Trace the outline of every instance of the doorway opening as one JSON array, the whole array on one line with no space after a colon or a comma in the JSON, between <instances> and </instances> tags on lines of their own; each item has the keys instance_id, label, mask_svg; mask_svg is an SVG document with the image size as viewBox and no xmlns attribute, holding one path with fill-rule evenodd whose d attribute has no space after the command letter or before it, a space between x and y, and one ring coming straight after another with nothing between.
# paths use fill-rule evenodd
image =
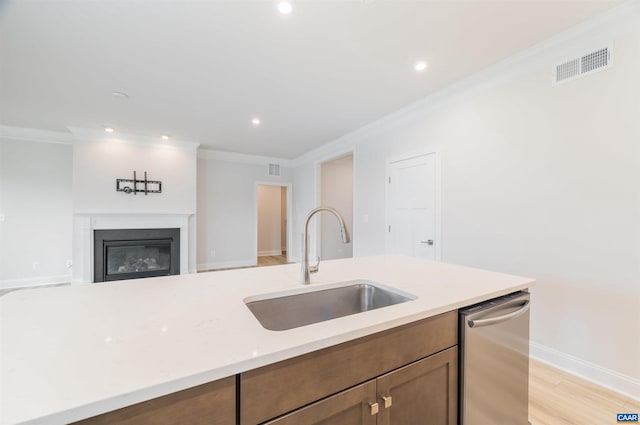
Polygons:
<instances>
[{"instance_id":1,"label":"doorway opening","mask_svg":"<svg viewBox=\"0 0 640 425\"><path fill-rule=\"evenodd\" d=\"M289 185L279 185L260 183L257 186L257 232L256 265L261 266L284 264L288 263L290 254L289 249L290 241L289 218L291 209L290 204Z\"/></svg>"},{"instance_id":2,"label":"doorway opening","mask_svg":"<svg viewBox=\"0 0 640 425\"><path fill-rule=\"evenodd\" d=\"M353 226L354 184L354 160L353 151L335 158L330 159L319 164L319 185L320 205L334 208L340 212L345 222L348 231L351 237L351 242L344 244L341 239L340 225L335 217L329 214L320 214L319 246L320 257L324 260L346 258L353 258L353 250L354 230Z\"/></svg>"}]
</instances>

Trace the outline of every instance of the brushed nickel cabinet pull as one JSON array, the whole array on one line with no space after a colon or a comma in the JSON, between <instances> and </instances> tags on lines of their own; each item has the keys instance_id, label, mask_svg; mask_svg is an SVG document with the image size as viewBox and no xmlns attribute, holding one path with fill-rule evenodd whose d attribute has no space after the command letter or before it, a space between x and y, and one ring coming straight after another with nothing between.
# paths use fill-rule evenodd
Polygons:
<instances>
[{"instance_id":1,"label":"brushed nickel cabinet pull","mask_svg":"<svg viewBox=\"0 0 640 425\"><path fill-rule=\"evenodd\" d=\"M388 408L392 407L392 398L391 396L385 397L387 396L381 396L381 397L384 401L384 408Z\"/></svg>"},{"instance_id":2,"label":"brushed nickel cabinet pull","mask_svg":"<svg viewBox=\"0 0 640 425\"><path fill-rule=\"evenodd\" d=\"M379 413L379 404L377 403L369 403L370 411L371 415L375 415Z\"/></svg>"}]
</instances>

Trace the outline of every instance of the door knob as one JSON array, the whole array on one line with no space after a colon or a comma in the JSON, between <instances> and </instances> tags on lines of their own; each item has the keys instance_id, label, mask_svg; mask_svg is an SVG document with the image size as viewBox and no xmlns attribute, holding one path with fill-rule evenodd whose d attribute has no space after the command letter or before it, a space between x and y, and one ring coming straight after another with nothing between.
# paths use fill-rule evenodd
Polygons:
<instances>
[{"instance_id":1,"label":"door knob","mask_svg":"<svg viewBox=\"0 0 640 425\"><path fill-rule=\"evenodd\" d=\"M425 241L420 241L421 244L424 244L431 245L431 247L434 243L434 241L430 239Z\"/></svg>"}]
</instances>

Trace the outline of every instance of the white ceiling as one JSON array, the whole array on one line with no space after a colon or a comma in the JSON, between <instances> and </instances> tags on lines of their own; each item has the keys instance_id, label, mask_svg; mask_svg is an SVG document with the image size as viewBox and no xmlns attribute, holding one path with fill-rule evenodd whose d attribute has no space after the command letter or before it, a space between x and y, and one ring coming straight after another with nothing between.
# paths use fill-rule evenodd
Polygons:
<instances>
[{"instance_id":1,"label":"white ceiling","mask_svg":"<svg viewBox=\"0 0 640 425\"><path fill-rule=\"evenodd\" d=\"M519 0L491 1L307 0L294 2L294 11L289 17L278 13L273 0L190 1L110 0L0 0L0 124L65 132L68 126L95 129L111 126L122 132L144 136L170 134L173 138L201 143L206 148L249 154L293 158L406 105L620 3L616 0L586 1ZM417 59L427 59L430 67L420 75L412 68ZM110 94L114 91L126 92L130 100L118 100ZM258 115L263 123L257 128L250 123Z\"/></svg>"}]
</instances>

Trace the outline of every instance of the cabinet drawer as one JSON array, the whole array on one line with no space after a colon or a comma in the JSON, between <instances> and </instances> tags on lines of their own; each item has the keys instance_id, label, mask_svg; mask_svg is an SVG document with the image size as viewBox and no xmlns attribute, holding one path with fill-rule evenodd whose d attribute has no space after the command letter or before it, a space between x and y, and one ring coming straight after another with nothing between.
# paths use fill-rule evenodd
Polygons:
<instances>
[{"instance_id":1,"label":"cabinet drawer","mask_svg":"<svg viewBox=\"0 0 640 425\"><path fill-rule=\"evenodd\" d=\"M236 421L236 399L235 376L233 376L154 399L117 410L74 423L74 425L183 425L234 425Z\"/></svg>"},{"instance_id":2,"label":"cabinet drawer","mask_svg":"<svg viewBox=\"0 0 640 425\"><path fill-rule=\"evenodd\" d=\"M457 310L324 349L243 373L240 379L240 417L242 425L254 425L276 417L300 407L358 384L457 344L458 335Z\"/></svg>"},{"instance_id":3,"label":"cabinet drawer","mask_svg":"<svg viewBox=\"0 0 640 425\"><path fill-rule=\"evenodd\" d=\"M372 414L370 404L376 403L376 385L375 381L370 381L332 396L295 411L284 416L269 422L263 425L314 425L318 424L325 425L376 425L377 421L377 414Z\"/></svg>"}]
</instances>

